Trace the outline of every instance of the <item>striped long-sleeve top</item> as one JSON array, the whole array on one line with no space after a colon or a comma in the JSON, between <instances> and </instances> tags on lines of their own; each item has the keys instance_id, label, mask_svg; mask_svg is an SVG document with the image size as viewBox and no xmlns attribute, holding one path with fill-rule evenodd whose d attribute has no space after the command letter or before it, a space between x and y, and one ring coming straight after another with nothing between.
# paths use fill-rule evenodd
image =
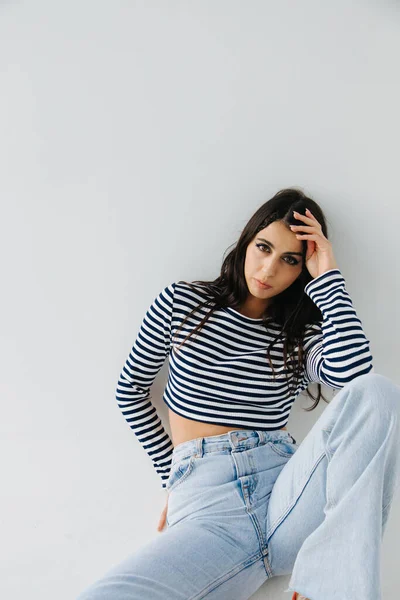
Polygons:
<instances>
[{"instance_id":1,"label":"striped long-sleeve top","mask_svg":"<svg viewBox=\"0 0 400 600\"><path fill-rule=\"evenodd\" d=\"M186 315L205 298L182 281L172 283L163 289L154 300L145 314L135 341L119 377L116 392L117 402L126 420L152 461L164 489L170 472L173 444L161 421L151 400L150 388L165 359L169 358L168 380L163 395L163 400L172 411L184 417L198 421L240 428L275 430L285 427L295 398L312 382L319 382L337 390L356 377L374 370L369 344L345 286L345 281L339 269L331 269L309 282L305 287L305 292L322 312L323 320L318 324L310 324L306 329L304 340L304 372L293 394L288 391L288 373L283 361L283 341L276 342L271 350L275 379L266 356L267 347L281 328L271 322L267 328L260 318L250 318L229 307L218 307L203 326L176 351L177 347L211 309L206 307L195 311L175 337L176 332Z\"/></svg>"}]
</instances>

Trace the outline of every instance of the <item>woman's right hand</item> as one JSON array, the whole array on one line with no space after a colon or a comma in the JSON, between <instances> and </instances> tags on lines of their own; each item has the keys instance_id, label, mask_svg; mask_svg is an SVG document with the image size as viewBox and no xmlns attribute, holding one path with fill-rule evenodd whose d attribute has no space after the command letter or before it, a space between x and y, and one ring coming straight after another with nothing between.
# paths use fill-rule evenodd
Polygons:
<instances>
[{"instance_id":1,"label":"woman's right hand","mask_svg":"<svg viewBox=\"0 0 400 600\"><path fill-rule=\"evenodd\" d=\"M157 529L160 533L163 530L166 524L166 519L168 507L168 502L169 494L167 490L167 495L166 504L162 512Z\"/></svg>"}]
</instances>

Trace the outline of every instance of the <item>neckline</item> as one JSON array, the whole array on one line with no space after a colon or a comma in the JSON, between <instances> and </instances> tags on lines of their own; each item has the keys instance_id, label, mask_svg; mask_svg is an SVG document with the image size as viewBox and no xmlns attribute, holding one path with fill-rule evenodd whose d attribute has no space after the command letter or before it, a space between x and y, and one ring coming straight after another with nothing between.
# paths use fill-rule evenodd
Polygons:
<instances>
[{"instance_id":1,"label":"neckline","mask_svg":"<svg viewBox=\"0 0 400 600\"><path fill-rule=\"evenodd\" d=\"M227 306L229 307L225 307L228 311L236 317L243 320L255 323L259 323L263 322L263 318L252 318L244 315L240 313L236 310L231 307Z\"/></svg>"}]
</instances>

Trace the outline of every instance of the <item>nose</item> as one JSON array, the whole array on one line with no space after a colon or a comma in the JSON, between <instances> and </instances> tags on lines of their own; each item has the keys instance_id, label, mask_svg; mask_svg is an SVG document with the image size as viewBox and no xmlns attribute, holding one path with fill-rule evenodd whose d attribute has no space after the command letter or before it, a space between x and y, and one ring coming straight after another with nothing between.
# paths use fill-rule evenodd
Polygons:
<instances>
[{"instance_id":1,"label":"nose","mask_svg":"<svg viewBox=\"0 0 400 600\"><path fill-rule=\"evenodd\" d=\"M273 278L276 274L278 267L279 256L277 259L270 257L264 262L262 270L264 279L268 279Z\"/></svg>"}]
</instances>

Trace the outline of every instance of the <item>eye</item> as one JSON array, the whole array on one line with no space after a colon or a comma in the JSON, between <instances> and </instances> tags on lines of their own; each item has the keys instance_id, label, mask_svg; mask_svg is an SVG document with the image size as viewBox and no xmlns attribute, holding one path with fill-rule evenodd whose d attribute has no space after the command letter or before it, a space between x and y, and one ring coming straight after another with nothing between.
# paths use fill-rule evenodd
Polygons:
<instances>
[{"instance_id":1,"label":"eye","mask_svg":"<svg viewBox=\"0 0 400 600\"><path fill-rule=\"evenodd\" d=\"M299 261L295 259L295 258L291 256L288 256L284 258L285 262L290 265L295 266L299 264ZM261 251L259 252L263 252L265 251L260 248L267 248L269 252L269 247L264 244L256 244L256 247Z\"/></svg>"}]
</instances>

